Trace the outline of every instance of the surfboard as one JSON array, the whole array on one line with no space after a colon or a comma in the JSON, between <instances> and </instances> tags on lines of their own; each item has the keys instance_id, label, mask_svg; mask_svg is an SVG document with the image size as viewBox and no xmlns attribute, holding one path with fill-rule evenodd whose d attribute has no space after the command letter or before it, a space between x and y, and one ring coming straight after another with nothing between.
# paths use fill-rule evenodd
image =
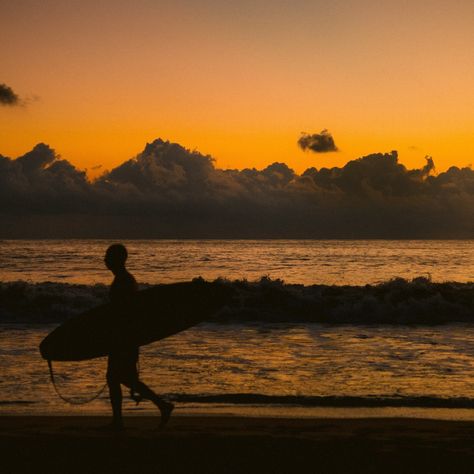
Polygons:
<instances>
[{"instance_id":1,"label":"surfboard","mask_svg":"<svg viewBox=\"0 0 474 474\"><path fill-rule=\"evenodd\" d=\"M52 361L80 361L105 356L121 348L142 346L178 333L212 317L216 312L231 301L234 292L229 285L219 282L207 282L203 280L195 280L191 282L158 285L138 292L132 302L126 307L118 308L110 303L96 307L68 320L51 332L40 344L40 353L44 359Z\"/></svg>"}]
</instances>

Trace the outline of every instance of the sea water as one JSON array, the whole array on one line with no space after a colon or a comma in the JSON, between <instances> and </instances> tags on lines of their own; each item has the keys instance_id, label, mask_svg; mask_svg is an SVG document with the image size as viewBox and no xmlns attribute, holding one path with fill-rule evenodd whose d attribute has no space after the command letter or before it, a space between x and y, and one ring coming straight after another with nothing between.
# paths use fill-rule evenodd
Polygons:
<instances>
[{"instance_id":1,"label":"sea water","mask_svg":"<svg viewBox=\"0 0 474 474\"><path fill-rule=\"evenodd\" d=\"M299 415L309 413L340 414L355 406L362 413L394 414L407 413L424 416L428 407L432 416L471 418L474 404L474 326L463 320L440 325L434 316L432 325L425 314L422 324L399 324L395 318L388 324L368 324L360 315L351 322L349 310L343 325L329 318L327 322L310 322L292 315L284 322L232 318L216 324L203 324L177 335L141 348L140 377L158 392L178 401L178 409L185 413L203 412ZM330 290L348 285L358 286L363 296L367 285L377 285L399 276L409 280L420 276L433 312L440 306L436 282L457 281L459 285L474 280L474 241L258 241L125 241L129 251L129 267L140 282L150 284L189 280L196 277L257 280L256 287L279 279L277 286L294 295L297 289L307 299L307 292L320 292L319 284ZM0 279L2 287L0 306L0 413L62 414L108 413L110 409L106 391L94 402L81 406L66 405L54 392L45 363L38 354L38 343L55 325L44 314L59 314L61 320L106 298L111 277L103 265L103 254L110 242L98 240L48 241L0 241ZM87 362L54 364L58 387L64 395L78 401L87 399L103 387L106 361L99 359ZM154 408L144 401L138 406L125 400L125 410L136 413L150 413ZM406 298L404 311L420 312L420 307ZM418 295L419 285L407 282L408 288ZM37 308L43 304L47 311L32 317ZM463 300L471 286L463 285ZM331 299L345 299L344 291ZM455 287L448 299L457 299ZM16 297L18 305L10 304ZM28 307L28 297L34 304Z\"/></svg>"},{"instance_id":2,"label":"sea water","mask_svg":"<svg viewBox=\"0 0 474 474\"><path fill-rule=\"evenodd\" d=\"M315 283L335 285L361 285L377 283L396 277L409 278L425 276L437 281L474 281L474 241L466 240L459 241L421 240L410 241L362 240L206 240L202 241L184 240L133 240L123 242L129 250L129 268L139 282L164 283L189 280L197 276L209 279L220 277L231 279L247 278L254 281L264 275L290 283L310 285ZM22 280L34 282L46 281L89 284L110 282L110 274L102 263L105 250L111 242L103 240L61 240L7 241L0 241L0 281Z\"/></svg>"}]
</instances>

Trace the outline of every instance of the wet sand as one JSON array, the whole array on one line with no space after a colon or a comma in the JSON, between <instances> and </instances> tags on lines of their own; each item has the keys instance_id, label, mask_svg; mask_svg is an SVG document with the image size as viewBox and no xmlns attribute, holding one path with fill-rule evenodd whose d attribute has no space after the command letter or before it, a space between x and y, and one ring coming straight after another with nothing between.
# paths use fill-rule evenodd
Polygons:
<instances>
[{"instance_id":1,"label":"wet sand","mask_svg":"<svg viewBox=\"0 0 474 474\"><path fill-rule=\"evenodd\" d=\"M200 473L292 473L297 472L334 473L474 473L474 422L464 422L398 418L382 419L285 419L210 416L175 416L164 430L157 429L157 419L150 417L127 417L125 430L120 433L112 433L101 429L110 419L103 417L37 417L3 416L0 420L0 472L5 473Z\"/></svg>"}]
</instances>

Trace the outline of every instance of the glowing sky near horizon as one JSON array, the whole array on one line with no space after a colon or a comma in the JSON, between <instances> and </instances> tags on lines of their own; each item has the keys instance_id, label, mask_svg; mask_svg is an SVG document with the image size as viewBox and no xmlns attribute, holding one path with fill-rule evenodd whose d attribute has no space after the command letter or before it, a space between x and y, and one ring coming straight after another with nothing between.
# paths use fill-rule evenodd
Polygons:
<instances>
[{"instance_id":1,"label":"glowing sky near horizon","mask_svg":"<svg viewBox=\"0 0 474 474\"><path fill-rule=\"evenodd\" d=\"M147 141L161 137L214 156L217 166L226 168L263 167L275 161L284 162L299 172L308 167L340 166L349 160L373 152L399 151L401 161L409 167L421 167L426 154L432 155L439 170L474 162L474 4L473 0L321 1L246 0L232 1L134 0L0 1L0 35L2 46L1 80L27 102L23 107L0 107L0 154L13 157L23 154L39 142L45 142L78 167L109 169L140 152ZM318 154L301 151L296 144L301 132L319 132L326 127L333 134L340 153Z\"/></svg>"}]
</instances>

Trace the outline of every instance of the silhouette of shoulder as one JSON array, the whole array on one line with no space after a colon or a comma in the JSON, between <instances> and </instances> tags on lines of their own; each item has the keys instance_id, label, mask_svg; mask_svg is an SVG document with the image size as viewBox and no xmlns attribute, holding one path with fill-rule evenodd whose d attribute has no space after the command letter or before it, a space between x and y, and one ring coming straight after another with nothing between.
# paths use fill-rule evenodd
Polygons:
<instances>
[{"instance_id":1,"label":"silhouette of shoulder","mask_svg":"<svg viewBox=\"0 0 474 474\"><path fill-rule=\"evenodd\" d=\"M137 283L133 275L126 271L115 276L110 288L110 299L112 303L118 304L122 304L130 302L134 295L138 291Z\"/></svg>"}]
</instances>

